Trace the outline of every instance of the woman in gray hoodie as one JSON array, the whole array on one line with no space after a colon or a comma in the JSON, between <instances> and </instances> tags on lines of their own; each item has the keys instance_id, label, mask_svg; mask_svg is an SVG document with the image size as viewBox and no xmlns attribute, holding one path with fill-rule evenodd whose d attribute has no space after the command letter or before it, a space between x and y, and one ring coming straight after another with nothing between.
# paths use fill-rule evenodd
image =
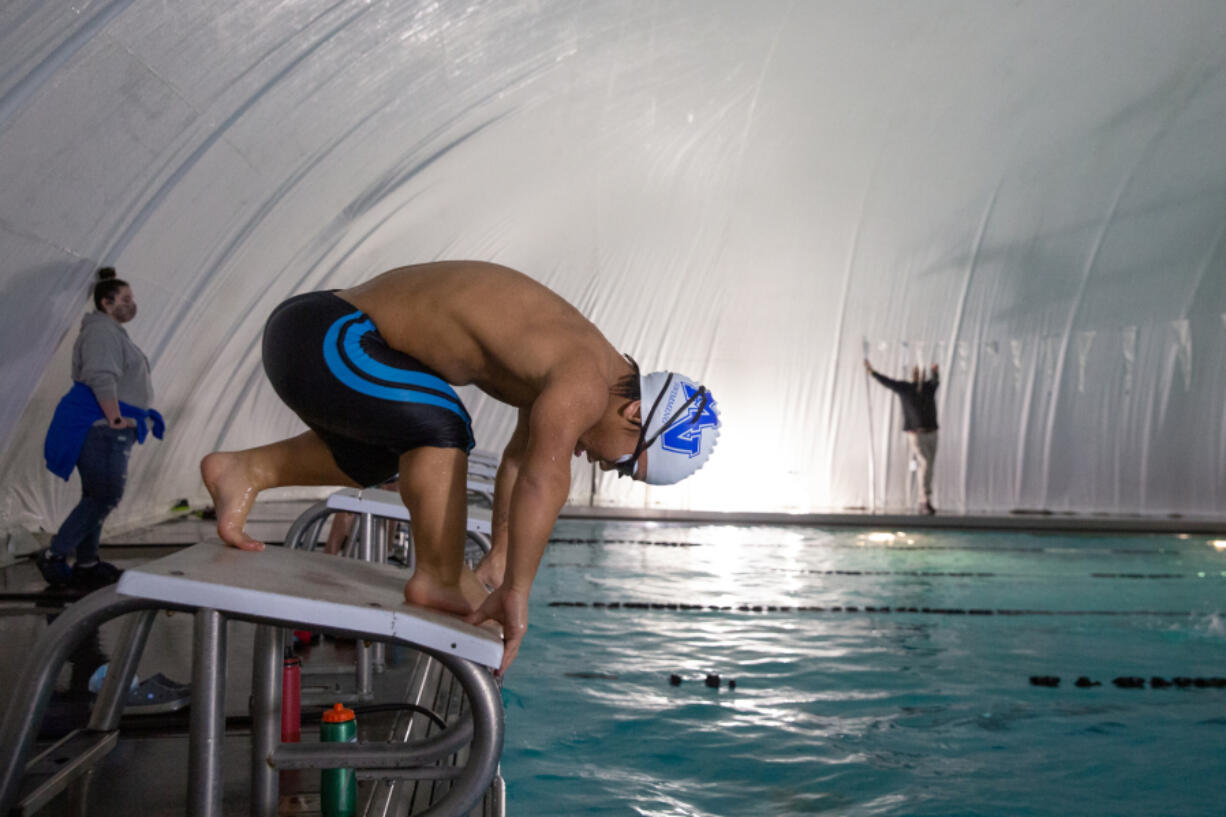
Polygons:
<instances>
[{"instance_id":1,"label":"woman in gray hoodie","mask_svg":"<svg viewBox=\"0 0 1226 817\"><path fill-rule=\"evenodd\" d=\"M53 586L68 585L88 591L117 581L120 570L98 558L102 522L121 499L125 487L128 459L134 442L145 439L145 419L153 419L155 436L161 437L161 417L150 408L153 397L148 359L128 336L122 325L136 316L136 304L129 284L117 278L113 267L101 268L93 294L96 311L84 316L74 348L72 364L73 387L58 404L44 450L49 468L66 480L75 466L81 476L82 498L63 523L48 549L37 556L37 564L45 579ZM75 554L75 564L69 567L67 559Z\"/></svg>"}]
</instances>

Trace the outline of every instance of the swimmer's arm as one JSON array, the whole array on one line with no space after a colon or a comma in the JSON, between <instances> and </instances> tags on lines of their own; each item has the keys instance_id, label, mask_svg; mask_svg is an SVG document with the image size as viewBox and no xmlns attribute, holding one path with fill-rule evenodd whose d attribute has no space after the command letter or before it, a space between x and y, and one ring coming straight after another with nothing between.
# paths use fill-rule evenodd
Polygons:
<instances>
[{"instance_id":1,"label":"swimmer's arm","mask_svg":"<svg viewBox=\"0 0 1226 817\"><path fill-rule=\"evenodd\" d=\"M577 389L555 388L544 390L534 403L529 414L527 440L508 508L508 561L505 581L513 592L528 593L534 580L539 563L560 511L569 493L571 477L570 465L580 432L598 422L603 406L596 408L593 400L576 398Z\"/></svg>"},{"instance_id":2,"label":"swimmer's arm","mask_svg":"<svg viewBox=\"0 0 1226 817\"><path fill-rule=\"evenodd\" d=\"M598 422L605 403L603 388L589 389L583 379L558 387L546 388L533 404L527 421L528 435L508 511L507 565L503 582L466 621L476 624L492 619L502 623L504 640L503 660L497 672L501 676L515 659L527 628L529 594L541 559L559 512L569 494L571 458L580 433Z\"/></svg>"},{"instance_id":3,"label":"swimmer's arm","mask_svg":"<svg viewBox=\"0 0 1226 817\"><path fill-rule=\"evenodd\" d=\"M492 510L491 551L505 554L508 539L510 502L528 440L530 413L528 409L520 409L516 427L504 450L496 472Z\"/></svg>"}]
</instances>

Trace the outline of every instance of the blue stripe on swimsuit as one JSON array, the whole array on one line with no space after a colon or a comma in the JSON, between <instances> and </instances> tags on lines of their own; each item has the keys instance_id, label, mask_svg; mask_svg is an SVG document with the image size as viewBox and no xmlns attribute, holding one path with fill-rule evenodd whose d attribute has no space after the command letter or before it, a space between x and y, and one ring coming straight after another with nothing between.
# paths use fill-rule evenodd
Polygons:
<instances>
[{"instance_id":1,"label":"blue stripe on swimsuit","mask_svg":"<svg viewBox=\"0 0 1226 817\"><path fill-rule=\"evenodd\" d=\"M325 335L323 353L329 369L335 377L348 387L362 394L392 401L432 405L447 409L463 419L471 437L471 420L451 386L439 377L423 372L399 369L372 359L360 345L363 335L377 331L374 323L359 310L333 322ZM401 388L387 383L399 384L407 388Z\"/></svg>"}]
</instances>

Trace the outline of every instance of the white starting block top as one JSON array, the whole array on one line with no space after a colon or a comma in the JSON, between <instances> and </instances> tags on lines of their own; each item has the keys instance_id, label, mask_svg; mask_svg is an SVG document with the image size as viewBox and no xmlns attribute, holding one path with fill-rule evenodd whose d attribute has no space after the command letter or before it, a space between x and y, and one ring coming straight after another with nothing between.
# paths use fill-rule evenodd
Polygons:
<instances>
[{"instance_id":1,"label":"white starting block top","mask_svg":"<svg viewBox=\"0 0 1226 817\"><path fill-rule=\"evenodd\" d=\"M473 449L468 455L470 463L474 461L497 467L501 458L498 453L491 451L479 449Z\"/></svg>"},{"instance_id":2,"label":"white starting block top","mask_svg":"<svg viewBox=\"0 0 1226 817\"><path fill-rule=\"evenodd\" d=\"M403 593L406 575L404 569L318 553L267 546L263 551L244 551L218 543L201 543L158 560L124 570L117 586L118 594L287 622L305 627L338 628L415 644L491 667L500 666L503 650L502 638L491 629L469 625L454 616L405 603Z\"/></svg>"},{"instance_id":3,"label":"white starting block top","mask_svg":"<svg viewBox=\"0 0 1226 817\"><path fill-rule=\"evenodd\" d=\"M466 487L468 491L483 495L487 497L492 501L495 485L493 480L476 477L470 475L467 479Z\"/></svg>"},{"instance_id":4,"label":"white starting block top","mask_svg":"<svg viewBox=\"0 0 1226 817\"><path fill-rule=\"evenodd\" d=\"M496 477L497 469L497 464L472 460L470 459L468 466L468 472L470 477L475 477L479 479L492 480Z\"/></svg>"},{"instance_id":5,"label":"white starting block top","mask_svg":"<svg viewBox=\"0 0 1226 817\"><path fill-rule=\"evenodd\" d=\"M410 515L399 494L392 491L370 488L366 489L344 488L327 497L326 503L328 508L356 513L368 513L379 517L409 521ZM470 505L467 509L467 530L488 535L492 532L491 509Z\"/></svg>"}]
</instances>

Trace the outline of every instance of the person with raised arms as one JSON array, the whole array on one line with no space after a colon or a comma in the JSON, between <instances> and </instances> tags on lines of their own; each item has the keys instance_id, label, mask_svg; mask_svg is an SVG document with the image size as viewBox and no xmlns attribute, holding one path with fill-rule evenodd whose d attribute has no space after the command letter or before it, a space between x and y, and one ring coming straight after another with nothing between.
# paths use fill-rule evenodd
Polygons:
<instances>
[{"instance_id":1,"label":"person with raised arms","mask_svg":"<svg viewBox=\"0 0 1226 817\"><path fill-rule=\"evenodd\" d=\"M935 396L940 384L938 364L932 364L929 378L919 365L912 368L910 380L894 380L875 370L866 357L864 363L867 372L876 380L899 397L903 415L903 430L906 435L918 469L919 512L931 516L937 512L932 503L934 465L938 442L937 406Z\"/></svg>"}]
</instances>

